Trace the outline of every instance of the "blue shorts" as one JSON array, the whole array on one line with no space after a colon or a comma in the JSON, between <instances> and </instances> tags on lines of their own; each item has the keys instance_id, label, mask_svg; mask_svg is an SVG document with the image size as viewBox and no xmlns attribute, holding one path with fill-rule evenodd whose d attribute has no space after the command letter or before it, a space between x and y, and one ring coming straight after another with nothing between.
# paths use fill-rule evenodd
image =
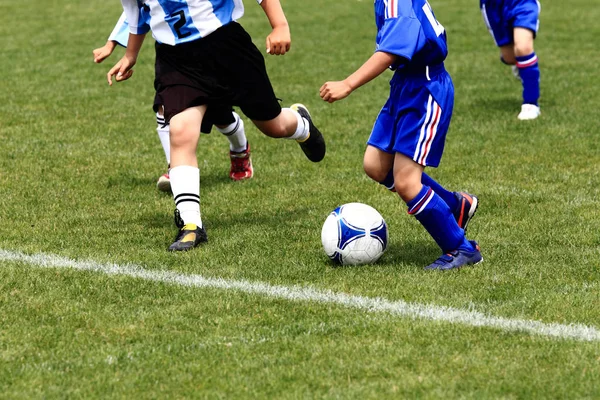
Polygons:
<instances>
[{"instance_id":1,"label":"blue shorts","mask_svg":"<svg viewBox=\"0 0 600 400\"><path fill-rule=\"evenodd\" d=\"M437 167L440 163L444 147L446 135L450 124L454 102L454 87L450 76L444 68L443 64L427 69L423 67L422 72L414 73L396 72L390 83L390 96L377 117L367 144L375 147L387 153L400 153L412 159L417 163L424 166Z\"/></svg>"},{"instance_id":2,"label":"blue shorts","mask_svg":"<svg viewBox=\"0 0 600 400\"><path fill-rule=\"evenodd\" d=\"M480 7L485 22L498 47L513 43L513 31L515 27L525 28L531 30L535 37L539 28L539 15L541 6L538 0L506 0L502 1L492 0L480 0Z\"/></svg>"}]
</instances>

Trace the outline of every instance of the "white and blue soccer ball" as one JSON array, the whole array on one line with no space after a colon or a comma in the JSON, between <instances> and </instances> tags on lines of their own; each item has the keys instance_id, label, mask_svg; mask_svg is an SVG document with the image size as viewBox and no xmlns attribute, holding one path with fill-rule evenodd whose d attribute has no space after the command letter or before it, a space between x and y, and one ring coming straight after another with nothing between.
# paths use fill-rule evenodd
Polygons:
<instances>
[{"instance_id":1,"label":"white and blue soccer ball","mask_svg":"<svg viewBox=\"0 0 600 400\"><path fill-rule=\"evenodd\" d=\"M379 212L371 206L361 203L348 203L340 206L330 213L323 225L321 236L324 251L331 260L343 265L358 265L374 263L381 257L386 249L388 241L388 231L386 222Z\"/></svg>"}]
</instances>

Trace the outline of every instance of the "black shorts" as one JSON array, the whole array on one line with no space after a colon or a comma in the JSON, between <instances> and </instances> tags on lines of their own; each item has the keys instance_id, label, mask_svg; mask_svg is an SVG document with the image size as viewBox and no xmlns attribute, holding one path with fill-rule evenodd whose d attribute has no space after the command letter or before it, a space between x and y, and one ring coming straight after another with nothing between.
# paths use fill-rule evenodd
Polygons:
<instances>
[{"instance_id":1,"label":"black shorts","mask_svg":"<svg viewBox=\"0 0 600 400\"><path fill-rule=\"evenodd\" d=\"M236 105L249 118L253 120L265 121L273 119L281 113L281 107L275 95L267 73L263 56L253 43L248 33L237 22L231 22L203 38L193 42L172 46L156 43L155 87L156 93L154 104L155 111L164 105L164 115L167 122L175 115L193 106L208 105L206 119L212 123L222 125L230 123L224 120L227 114L232 122L231 107Z\"/></svg>"}]
</instances>

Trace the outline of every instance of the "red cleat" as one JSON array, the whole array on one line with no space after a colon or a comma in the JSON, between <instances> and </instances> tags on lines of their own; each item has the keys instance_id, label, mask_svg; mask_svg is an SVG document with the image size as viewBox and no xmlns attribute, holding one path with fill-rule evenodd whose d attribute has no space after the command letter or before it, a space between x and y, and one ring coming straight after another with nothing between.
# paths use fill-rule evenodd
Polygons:
<instances>
[{"instance_id":1,"label":"red cleat","mask_svg":"<svg viewBox=\"0 0 600 400\"><path fill-rule=\"evenodd\" d=\"M250 148L249 143L248 143L245 151L239 152L234 152L230 151L231 167L229 175L231 179L235 181L239 181L252 178L253 176L253 168L251 159Z\"/></svg>"},{"instance_id":2,"label":"red cleat","mask_svg":"<svg viewBox=\"0 0 600 400\"><path fill-rule=\"evenodd\" d=\"M163 192L171 192L171 187L169 174L167 173L166 173L162 175L158 178L157 185L158 190L162 191Z\"/></svg>"}]
</instances>

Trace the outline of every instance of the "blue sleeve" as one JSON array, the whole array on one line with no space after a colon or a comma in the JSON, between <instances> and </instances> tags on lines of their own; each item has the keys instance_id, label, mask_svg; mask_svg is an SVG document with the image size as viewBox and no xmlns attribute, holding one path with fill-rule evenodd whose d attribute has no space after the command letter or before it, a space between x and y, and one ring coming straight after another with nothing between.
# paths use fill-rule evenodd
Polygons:
<instances>
[{"instance_id":1,"label":"blue sleeve","mask_svg":"<svg viewBox=\"0 0 600 400\"><path fill-rule=\"evenodd\" d=\"M410 61L414 55L416 53L426 45L426 37L423 31L419 20L415 18L405 17L399 17L397 18L390 18L386 19L377 36L377 42L376 51L380 51L396 55ZM399 65L394 65L391 69L395 69Z\"/></svg>"},{"instance_id":2,"label":"blue sleeve","mask_svg":"<svg viewBox=\"0 0 600 400\"><path fill-rule=\"evenodd\" d=\"M135 34L145 34L150 31L150 27L146 17L143 13L142 9L136 0L121 0L126 17L129 24L129 29L130 33Z\"/></svg>"},{"instance_id":3,"label":"blue sleeve","mask_svg":"<svg viewBox=\"0 0 600 400\"><path fill-rule=\"evenodd\" d=\"M127 21L124 12L122 14L110 35L108 40L113 41L124 47L127 47L129 35L129 25Z\"/></svg>"}]
</instances>

